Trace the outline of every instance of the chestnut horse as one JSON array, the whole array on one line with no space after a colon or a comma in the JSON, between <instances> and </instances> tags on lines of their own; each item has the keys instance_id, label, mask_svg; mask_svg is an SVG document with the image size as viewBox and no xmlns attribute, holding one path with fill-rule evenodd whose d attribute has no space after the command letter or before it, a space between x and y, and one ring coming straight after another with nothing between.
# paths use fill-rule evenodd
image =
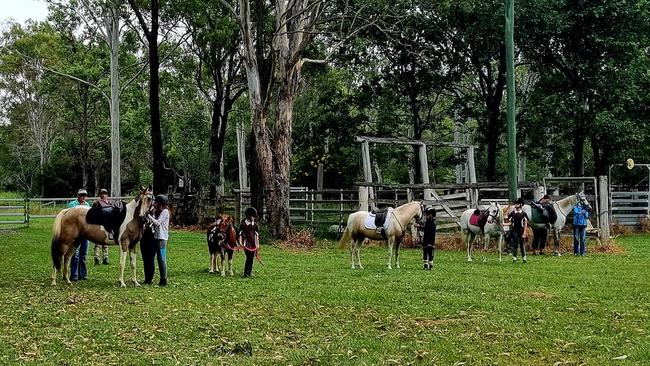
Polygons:
<instances>
[{"instance_id":1,"label":"chestnut horse","mask_svg":"<svg viewBox=\"0 0 650 366\"><path fill-rule=\"evenodd\" d=\"M228 255L228 274L233 277L232 264L232 260L234 251L237 247L237 233L234 227L234 220L231 216L225 215L221 215L217 217L216 222L208 227L207 236L208 247L210 254L210 273L220 272L222 277L225 277L225 269L224 262L226 254ZM220 266L217 262L217 254L220 254Z\"/></svg>"},{"instance_id":2,"label":"chestnut horse","mask_svg":"<svg viewBox=\"0 0 650 366\"><path fill-rule=\"evenodd\" d=\"M360 259L360 253L361 245L365 238L376 240L387 241L388 245L388 269L392 269L391 262L393 251L393 247L395 247L395 260L397 268L400 268L399 259L399 244L395 241L404 235L406 228L413 219L421 220L423 216L423 206L421 202L413 201L393 209L389 209L384 227L386 238L382 237L381 233L371 229L367 229L364 223L369 213L366 211L358 211L350 214L347 224L339 243L339 247L344 247L348 242L353 241L350 247L351 255L351 268L355 270L355 254L357 261L358 267L363 269Z\"/></svg>"},{"instance_id":3,"label":"chestnut horse","mask_svg":"<svg viewBox=\"0 0 650 366\"><path fill-rule=\"evenodd\" d=\"M56 285L57 271L61 271L61 265L62 257L64 262L62 274L65 281L71 285L69 269L71 258L83 240L88 240L96 244L109 245L120 245L121 250L120 257L120 272L118 281L121 287L126 287L123 279L127 252L129 252L132 272L132 281L135 286L139 286L136 273L136 260L135 247L141 238L146 216L152 207L153 195L151 188L142 188L141 193L133 200L126 205L126 216L119 228L116 240L109 240L108 234L103 226L86 223L86 215L90 207L80 206L64 209L57 215L53 225L53 237L51 247L51 254L53 265L53 272L51 278L51 286Z\"/></svg>"}]
</instances>

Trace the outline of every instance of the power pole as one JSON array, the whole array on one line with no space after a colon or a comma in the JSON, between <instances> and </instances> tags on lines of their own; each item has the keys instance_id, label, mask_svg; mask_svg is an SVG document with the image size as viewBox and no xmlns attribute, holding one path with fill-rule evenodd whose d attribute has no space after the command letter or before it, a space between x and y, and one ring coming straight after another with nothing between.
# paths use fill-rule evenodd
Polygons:
<instances>
[{"instance_id":1,"label":"power pole","mask_svg":"<svg viewBox=\"0 0 650 366\"><path fill-rule=\"evenodd\" d=\"M510 201L514 201L517 197L517 184L518 172L517 168L516 135L515 112L515 86L514 63L514 0L505 0L505 31L507 87L507 128L508 170L508 191Z\"/></svg>"}]
</instances>

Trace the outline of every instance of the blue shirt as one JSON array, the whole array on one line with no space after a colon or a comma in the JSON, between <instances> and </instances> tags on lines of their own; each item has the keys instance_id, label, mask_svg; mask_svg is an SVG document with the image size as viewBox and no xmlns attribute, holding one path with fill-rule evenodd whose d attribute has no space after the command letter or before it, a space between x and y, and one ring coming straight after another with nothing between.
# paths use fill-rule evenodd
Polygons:
<instances>
[{"instance_id":1,"label":"blue shirt","mask_svg":"<svg viewBox=\"0 0 650 366\"><path fill-rule=\"evenodd\" d=\"M72 208L81 205L85 206L90 207L90 205L87 200L82 204L77 200L79 199L75 199L75 200L68 203L67 207L70 208Z\"/></svg>"},{"instance_id":2,"label":"blue shirt","mask_svg":"<svg viewBox=\"0 0 650 366\"><path fill-rule=\"evenodd\" d=\"M587 220L589 216L589 213L585 207L584 207L580 204L579 204L575 206L573 211L574 215L573 224L575 226L587 226Z\"/></svg>"}]
</instances>

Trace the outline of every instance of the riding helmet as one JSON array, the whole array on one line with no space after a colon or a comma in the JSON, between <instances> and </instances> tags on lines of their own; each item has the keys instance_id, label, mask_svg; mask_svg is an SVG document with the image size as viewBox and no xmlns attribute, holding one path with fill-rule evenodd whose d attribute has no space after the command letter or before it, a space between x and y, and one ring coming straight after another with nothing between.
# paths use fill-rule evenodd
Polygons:
<instances>
[{"instance_id":1,"label":"riding helmet","mask_svg":"<svg viewBox=\"0 0 650 366\"><path fill-rule=\"evenodd\" d=\"M160 194L155 197L154 202L165 205L169 204L168 203L168 198L166 195Z\"/></svg>"},{"instance_id":2,"label":"riding helmet","mask_svg":"<svg viewBox=\"0 0 650 366\"><path fill-rule=\"evenodd\" d=\"M523 198L521 197L520 197L516 199L515 204L519 204L524 205L524 203L525 203Z\"/></svg>"},{"instance_id":3,"label":"riding helmet","mask_svg":"<svg viewBox=\"0 0 650 366\"><path fill-rule=\"evenodd\" d=\"M84 189L79 189L77 193L77 196L89 196L88 192Z\"/></svg>"},{"instance_id":4,"label":"riding helmet","mask_svg":"<svg viewBox=\"0 0 650 366\"><path fill-rule=\"evenodd\" d=\"M245 211L245 216L248 217L256 217L258 216L257 211L254 207L248 207Z\"/></svg>"},{"instance_id":5,"label":"riding helmet","mask_svg":"<svg viewBox=\"0 0 650 366\"><path fill-rule=\"evenodd\" d=\"M435 217L437 213L435 209L436 208L430 207L426 209L425 210L425 214L430 214Z\"/></svg>"},{"instance_id":6,"label":"riding helmet","mask_svg":"<svg viewBox=\"0 0 650 366\"><path fill-rule=\"evenodd\" d=\"M101 190L100 188L99 194L104 194L102 193L108 194L108 193L107 189L103 188Z\"/></svg>"}]
</instances>

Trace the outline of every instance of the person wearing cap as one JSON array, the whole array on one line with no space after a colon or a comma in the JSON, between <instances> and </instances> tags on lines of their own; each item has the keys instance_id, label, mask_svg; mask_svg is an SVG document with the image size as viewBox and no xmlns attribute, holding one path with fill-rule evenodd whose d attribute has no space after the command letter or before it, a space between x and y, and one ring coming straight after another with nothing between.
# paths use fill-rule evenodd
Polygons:
<instances>
[{"instance_id":1,"label":"person wearing cap","mask_svg":"<svg viewBox=\"0 0 650 366\"><path fill-rule=\"evenodd\" d=\"M155 211L155 216L151 215L148 215L149 222L153 225L154 231L154 246L155 252L152 254L156 257L160 273L160 279L159 286L167 286L167 265L166 258L170 214L168 208L168 197L162 194L155 197L154 201ZM153 257L146 260L152 261Z\"/></svg>"},{"instance_id":2,"label":"person wearing cap","mask_svg":"<svg viewBox=\"0 0 650 366\"><path fill-rule=\"evenodd\" d=\"M519 247L523 257L523 261L525 264L527 260L525 248L525 240L527 236L528 220L527 214L523 210L524 200L520 196L515 202L515 208L508 216L508 222L503 224L506 226L510 226L509 236L511 243L513 262L517 262L517 247Z\"/></svg>"},{"instance_id":3,"label":"person wearing cap","mask_svg":"<svg viewBox=\"0 0 650 366\"><path fill-rule=\"evenodd\" d=\"M254 258L259 248L259 236L258 227L256 220L258 215L256 208L250 207L245 210L245 219L241 221L239 243L244 249L246 259L244 268L243 277L251 277Z\"/></svg>"},{"instance_id":4,"label":"person wearing cap","mask_svg":"<svg viewBox=\"0 0 650 366\"><path fill-rule=\"evenodd\" d=\"M590 205L583 205L580 201L575 206L573 210L574 217L573 218L573 225L574 247L574 255L579 256L586 256L586 231L589 215L592 210Z\"/></svg>"},{"instance_id":5,"label":"person wearing cap","mask_svg":"<svg viewBox=\"0 0 650 366\"><path fill-rule=\"evenodd\" d=\"M112 203L108 196L108 192L106 189L102 188L99 193L99 199L94 202L92 207L96 207L102 210L104 217L111 217L113 208L112 207ZM100 250L102 253L102 263L107 266L109 263L108 245L94 244L94 262L97 266L100 262ZM115 228L107 227L106 228L109 233L109 239L114 239L116 235Z\"/></svg>"},{"instance_id":6,"label":"person wearing cap","mask_svg":"<svg viewBox=\"0 0 650 366\"><path fill-rule=\"evenodd\" d=\"M423 226L421 226L423 229L423 240L422 238L423 254L424 270L432 270L433 264L435 246L436 228L436 210L432 207L428 207L425 211L426 220Z\"/></svg>"},{"instance_id":7,"label":"person wearing cap","mask_svg":"<svg viewBox=\"0 0 650 366\"><path fill-rule=\"evenodd\" d=\"M71 281L76 281L79 279L83 280L87 279L87 272L86 259L88 248L88 241L84 239L77 248L71 260L71 272L70 277ZM84 188L77 191L77 199L68 203L67 208L73 208L79 206L90 206L87 201L88 193Z\"/></svg>"}]
</instances>

